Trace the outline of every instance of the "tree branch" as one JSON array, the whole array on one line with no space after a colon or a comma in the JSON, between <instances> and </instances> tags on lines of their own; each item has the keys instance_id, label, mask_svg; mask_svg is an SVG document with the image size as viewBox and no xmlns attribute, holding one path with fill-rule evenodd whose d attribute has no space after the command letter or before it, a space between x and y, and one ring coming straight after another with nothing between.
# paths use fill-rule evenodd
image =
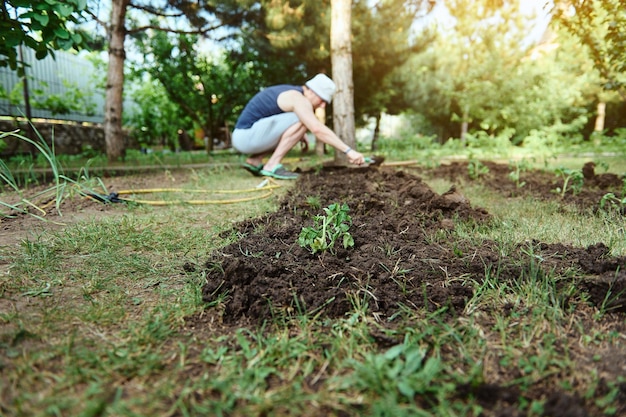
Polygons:
<instances>
[{"instance_id":1,"label":"tree branch","mask_svg":"<svg viewBox=\"0 0 626 417\"><path fill-rule=\"evenodd\" d=\"M223 23L215 25L191 30L176 29L164 27L157 25L147 25L127 30L127 33L132 34L136 33L150 29L156 30L164 32L180 34L192 34L203 35L209 32L225 26Z\"/></svg>"},{"instance_id":2,"label":"tree branch","mask_svg":"<svg viewBox=\"0 0 626 417\"><path fill-rule=\"evenodd\" d=\"M90 16L93 20L94 21L101 26L106 29L108 27L107 22L104 21L99 19L97 15L92 12L91 10L87 9L83 11Z\"/></svg>"},{"instance_id":3,"label":"tree branch","mask_svg":"<svg viewBox=\"0 0 626 417\"><path fill-rule=\"evenodd\" d=\"M131 2L130 6L135 9L140 10L145 12L156 16L169 18L170 17L181 17L186 15L182 12L176 13L168 13L159 11L159 10L152 6L144 6L132 3Z\"/></svg>"}]
</instances>

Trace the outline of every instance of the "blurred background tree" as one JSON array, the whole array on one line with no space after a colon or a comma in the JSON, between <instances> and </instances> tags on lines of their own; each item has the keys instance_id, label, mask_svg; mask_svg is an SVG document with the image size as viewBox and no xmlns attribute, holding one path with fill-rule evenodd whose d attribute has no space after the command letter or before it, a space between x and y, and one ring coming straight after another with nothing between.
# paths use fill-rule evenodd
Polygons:
<instances>
[{"instance_id":1,"label":"blurred background tree","mask_svg":"<svg viewBox=\"0 0 626 417\"><path fill-rule=\"evenodd\" d=\"M577 40L579 44L583 46L598 74L595 102L595 106L591 106L590 111L595 111L596 117L585 128L585 134L601 134L606 133L613 134L619 127L623 127L626 120L626 8L622 0L595 0L591 1L571 0L556 0L552 12L556 25Z\"/></svg>"},{"instance_id":2,"label":"blurred background tree","mask_svg":"<svg viewBox=\"0 0 626 417\"><path fill-rule=\"evenodd\" d=\"M202 51L198 49L199 42L198 35L182 34L171 35L161 31L156 31L147 34L138 40L139 49L143 57L143 62L133 65L134 72L141 76L149 75L150 79L158 81L168 98L178 109L178 113L185 116L184 120L188 121L186 126L179 122L178 128L186 131L201 132L201 139L205 137L213 143L214 138L220 140L223 146L230 146L230 138L229 131L234 125L237 116L251 95L258 91L257 81L248 63L230 59L226 51Z\"/></svg>"},{"instance_id":3,"label":"blurred background tree","mask_svg":"<svg viewBox=\"0 0 626 417\"><path fill-rule=\"evenodd\" d=\"M543 20L522 11L528 2L513 0L442 1L410 0L352 1L352 48L355 125L371 127L372 144L376 144L382 115L414 115L414 131L437 137L440 143L478 133L507 137L513 144L523 145L528 137L574 143L589 139L595 133L614 136L626 126L626 106L624 98L626 13L619 0L558 0ZM5 20L0 26L0 33L6 41L2 52L5 65L18 56L9 48L17 43L14 26L18 15L23 21L40 7L56 8L63 30L57 32L60 38L44 47L46 52L66 45L79 39L73 25L80 22L81 11L105 29L93 30L94 25L81 27L95 39L107 40L109 79L101 85L129 88L115 100L134 98L136 105L124 111L116 102L113 106L120 116L119 126L127 122L145 145L160 143L176 149L178 130L202 130L213 144L212 138L222 138L250 97L264 87L278 83L301 84L317 72L332 74L330 55L330 0L302 0L295 3L281 0L253 0L154 2L139 0L113 0L111 4L124 7L118 26L113 25L112 8L101 2L11 0L4 3ZM180 126L150 120L151 113ZM120 31L115 45L110 35L116 30ZM110 157L123 153L123 139L120 146ZM25 34L35 29L20 25Z\"/></svg>"},{"instance_id":4,"label":"blurred background tree","mask_svg":"<svg viewBox=\"0 0 626 417\"><path fill-rule=\"evenodd\" d=\"M594 116L590 113L589 104L597 93L596 86L600 79L589 56L579 47L576 39L555 27L547 26L538 40L530 40L529 36L536 17L522 13L519 1L502 2L495 9L492 2L485 0L469 3L457 0L445 1L450 15L443 25L435 26L437 36L424 53L414 55L404 69L404 76L409 84L407 101L413 104L413 111L425 117L424 133L436 135L442 143L451 138L464 138L467 132L481 131L494 136L504 132L518 145L532 132L545 127L559 126L558 132L575 140L581 140L583 129Z\"/></svg>"}]
</instances>

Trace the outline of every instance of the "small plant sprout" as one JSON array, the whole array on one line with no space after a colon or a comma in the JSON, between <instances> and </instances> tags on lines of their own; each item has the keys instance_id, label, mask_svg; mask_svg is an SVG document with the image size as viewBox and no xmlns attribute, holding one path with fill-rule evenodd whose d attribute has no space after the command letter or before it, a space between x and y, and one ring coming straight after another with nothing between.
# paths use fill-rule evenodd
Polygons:
<instances>
[{"instance_id":1,"label":"small plant sprout","mask_svg":"<svg viewBox=\"0 0 626 417\"><path fill-rule=\"evenodd\" d=\"M471 179L475 180L484 175L489 173L489 168L481 162L477 160L471 159L468 165L468 174Z\"/></svg>"},{"instance_id":2,"label":"small plant sprout","mask_svg":"<svg viewBox=\"0 0 626 417\"><path fill-rule=\"evenodd\" d=\"M606 162L604 161L600 161L596 163L596 166L602 168L602 169L605 173L608 172L609 166L610 165Z\"/></svg>"},{"instance_id":3,"label":"small plant sprout","mask_svg":"<svg viewBox=\"0 0 626 417\"><path fill-rule=\"evenodd\" d=\"M562 187L558 187L553 190L552 191L558 194L563 198L567 191L571 189L573 194L576 195L581 192L584 181L582 170L569 169L562 167L558 167L555 172L563 179L563 183Z\"/></svg>"},{"instance_id":4,"label":"small plant sprout","mask_svg":"<svg viewBox=\"0 0 626 417\"><path fill-rule=\"evenodd\" d=\"M318 215L314 217L314 227L304 227L299 235L298 242L301 247L309 248L314 253L328 251L334 253L335 242L340 238L344 248L354 247L354 239L348 231L352 224L352 220L348 213L350 208L345 203L342 205L334 203L323 209L326 215Z\"/></svg>"},{"instance_id":5,"label":"small plant sprout","mask_svg":"<svg viewBox=\"0 0 626 417\"><path fill-rule=\"evenodd\" d=\"M626 209L626 196L619 198L613 193L606 193L601 199L599 204L601 209L608 211L612 209L620 212Z\"/></svg>"},{"instance_id":6,"label":"small plant sprout","mask_svg":"<svg viewBox=\"0 0 626 417\"><path fill-rule=\"evenodd\" d=\"M512 170L509 174L509 178L515 183L517 188L523 187L526 183L520 179L521 173L527 171L530 167L529 163L525 160L519 161L511 162L509 166L510 166Z\"/></svg>"}]
</instances>

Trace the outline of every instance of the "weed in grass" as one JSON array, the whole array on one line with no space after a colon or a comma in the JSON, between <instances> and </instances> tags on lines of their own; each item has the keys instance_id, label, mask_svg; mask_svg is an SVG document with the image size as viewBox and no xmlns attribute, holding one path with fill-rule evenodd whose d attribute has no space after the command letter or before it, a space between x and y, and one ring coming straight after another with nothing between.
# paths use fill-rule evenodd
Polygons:
<instances>
[{"instance_id":1,"label":"weed in grass","mask_svg":"<svg viewBox=\"0 0 626 417\"><path fill-rule=\"evenodd\" d=\"M619 198L613 193L605 193L602 197L599 203L600 209L607 211L614 211L620 214L626 212L626 192L623 198Z\"/></svg>"},{"instance_id":2,"label":"weed in grass","mask_svg":"<svg viewBox=\"0 0 626 417\"><path fill-rule=\"evenodd\" d=\"M398 397L404 397L402 401L411 400L416 394L425 395L437 393L441 390L445 391L446 387L435 383L436 379L442 375L442 364L437 358L427 357L427 351L420 347L407 343L402 343L391 348L385 352L368 354L362 362L354 363L354 373L345 380L346 386L360 390L365 390L373 392L380 396L392 395L395 403L399 401Z\"/></svg>"},{"instance_id":3,"label":"weed in grass","mask_svg":"<svg viewBox=\"0 0 626 417\"><path fill-rule=\"evenodd\" d=\"M241 247L241 244L239 244L239 249L242 255L246 257L249 257L260 258L264 256L264 252L262 251L257 252L253 253L248 250L248 248L245 248L245 249Z\"/></svg>"},{"instance_id":4,"label":"weed in grass","mask_svg":"<svg viewBox=\"0 0 626 417\"><path fill-rule=\"evenodd\" d=\"M73 180L63 174L63 169L54 151L54 138L51 139L52 146L48 145L46 141L36 129L34 129L37 136L37 141L13 132L0 132L0 139L9 136L13 136L34 146L39 152L39 157L46 161L53 175L52 186L47 189L27 198L25 191L21 189L19 181L13 174L6 163L0 160L0 191L7 187L17 193L18 201L8 202L0 200L0 206L10 210L6 212L0 212L0 217L11 217L15 213L27 214L43 221L47 221L45 218L46 212L41 205L50 200L54 202L56 211L61 215L60 207L63 200L69 197L74 191L84 196L92 193L89 187L92 180L88 177L87 168L81 169L78 181Z\"/></svg>"},{"instance_id":5,"label":"weed in grass","mask_svg":"<svg viewBox=\"0 0 626 417\"><path fill-rule=\"evenodd\" d=\"M321 200L319 196L308 196L306 199L306 203L314 210L319 210L321 207Z\"/></svg>"},{"instance_id":6,"label":"weed in grass","mask_svg":"<svg viewBox=\"0 0 626 417\"><path fill-rule=\"evenodd\" d=\"M413 286L413 277L407 277L407 275L412 269L402 268L400 265L403 260L399 259L394 264L393 268L390 268L386 265L380 262L380 266L398 286L400 289L402 294L406 295L412 291L408 288Z\"/></svg>"},{"instance_id":7,"label":"weed in grass","mask_svg":"<svg viewBox=\"0 0 626 417\"><path fill-rule=\"evenodd\" d=\"M396 249L389 243L387 242L382 246L377 247L388 257L390 257L394 256L400 252L400 249Z\"/></svg>"},{"instance_id":8,"label":"weed in grass","mask_svg":"<svg viewBox=\"0 0 626 417\"><path fill-rule=\"evenodd\" d=\"M620 302L623 298L624 293L626 290L615 292L613 288L619 274L619 267L615 274L615 280L608 283L608 288L605 296L596 314L596 318L598 319L610 312L624 307Z\"/></svg>"},{"instance_id":9,"label":"weed in grass","mask_svg":"<svg viewBox=\"0 0 626 417\"><path fill-rule=\"evenodd\" d=\"M626 382L626 377L619 377L615 382L611 381L606 383L606 394L597 396L595 400L595 404L603 411L605 415L617 415L617 409L615 405L615 402L620 394L623 392L623 387Z\"/></svg>"}]
</instances>

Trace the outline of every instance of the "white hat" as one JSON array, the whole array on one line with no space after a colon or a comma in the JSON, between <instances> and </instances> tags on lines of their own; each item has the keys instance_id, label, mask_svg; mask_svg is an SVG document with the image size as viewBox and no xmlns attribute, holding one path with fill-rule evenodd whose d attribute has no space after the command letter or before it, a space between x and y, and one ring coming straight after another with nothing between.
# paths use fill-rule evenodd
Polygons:
<instances>
[{"instance_id":1,"label":"white hat","mask_svg":"<svg viewBox=\"0 0 626 417\"><path fill-rule=\"evenodd\" d=\"M329 77L324 74L318 74L310 80L306 82L306 86L312 90L321 98L329 104L331 102L336 90L336 86L334 82Z\"/></svg>"}]
</instances>

